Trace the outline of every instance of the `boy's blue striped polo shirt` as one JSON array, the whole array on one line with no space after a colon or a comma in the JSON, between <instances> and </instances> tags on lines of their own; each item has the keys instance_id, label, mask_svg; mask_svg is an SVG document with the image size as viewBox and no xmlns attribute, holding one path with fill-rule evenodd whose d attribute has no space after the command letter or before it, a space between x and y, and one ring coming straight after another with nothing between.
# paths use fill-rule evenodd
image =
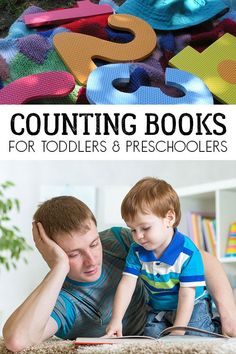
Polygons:
<instances>
[{"instance_id":1,"label":"boy's blue striped polo shirt","mask_svg":"<svg viewBox=\"0 0 236 354\"><path fill-rule=\"evenodd\" d=\"M171 242L161 256L157 258L153 251L146 250L135 242L131 245L123 274L139 277L140 276L144 283L149 294L149 305L155 310L173 310L177 308L179 287L196 287L195 301L206 296L204 270L203 263L200 252L192 241L176 229Z\"/></svg>"}]
</instances>

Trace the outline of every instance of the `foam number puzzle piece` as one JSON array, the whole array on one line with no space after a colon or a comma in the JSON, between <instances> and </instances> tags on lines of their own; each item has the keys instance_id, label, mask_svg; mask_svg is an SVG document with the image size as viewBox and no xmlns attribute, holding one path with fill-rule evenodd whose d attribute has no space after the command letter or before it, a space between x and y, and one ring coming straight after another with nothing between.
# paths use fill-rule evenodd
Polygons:
<instances>
[{"instance_id":1,"label":"foam number puzzle piece","mask_svg":"<svg viewBox=\"0 0 236 354\"><path fill-rule=\"evenodd\" d=\"M205 83L216 98L223 103L232 104L236 104L236 38L227 33L201 53L189 46L184 49L171 59L169 63L172 66L189 72L201 78Z\"/></svg>"},{"instance_id":2,"label":"foam number puzzle piece","mask_svg":"<svg viewBox=\"0 0 236 354\"><path fill-rule=\"evenodd\" d=\"M38 27L48 25L53 25L70 22L78 19L88 17L104 14L112 14L113 10L111 6L107 5L98 5L93 3L88 0L84 0L77 3L77 7L64 9L60 9L37 13L25 15L24 18L25 24L30 27Z\"/></svg>"},{"instance_id":3,"label":"foam number puzzle piece","mask_svg":"<svg viewBox=\"0 0 236 354\"><path fill-rule=\"evenodd\" d=\"M129 93L125 93L118 90L113 86L113 82L125 83L129 82L130 75L129 72L129 68L130 64L109 64L99 67L91 73L88 79L86 93L88 101L94 104L213 104L213 98L210 92L204 83L198 78L189 73L176 69L167 68L165 77L167 86L168 85L176 87L185 93L185 96L181 97L174 97L168 96L156 87L140 86L135 92Z\"/></svg>"},{"instance_id":4,"label":"foam number puzzle piece","mask_svg":"<svg viewBox=\"0 0 236 354\"><path fill-rule=\"evenodd\" d=\"M112 7L113 11L113 12L117 10L120 7L112 0L100 0L99 2L99 6L104 5L108 5ZM81 1L82 1L84 0L81 0L76 2L78 7L79 6L81 5Z\"/></svg>"},{"instance_id":5,"label":"foam number puzzle piece","mask_svg":"<svg viewBox=\"0 0 236 354\"><path fill-rule=\"evenodd\" d=\"M74 89L75 85L75 81L72 74L62 71L48 72L30 75L19 79L12 82L0 90L0 104L21 104L26 103L35 99L49 97L56 97L67 96Z\"/></svg>"},{"instance_id":6,"label":"foam number puzzle piece","mask_svg":"<svg viewBox=\"0 0 236 354\"><path fill-rule=\"evenodd\" d=\"M109 26L115 29L132 32L135 38L131 41L127 43L117 43L111 42L88 35L77 33L60 33L54 36L54 45L58 53L65 64L80 84L85 85L90 72L94 70L96 66L92 59L96 58L101 59L111 62L120 62L136 60L141 60L150 55L150 54L156 47L157 38L153 29L144 21L134 16L121 14L123 15L113 15L109 16L108 21Z\"/></svg>"}]
</instances>

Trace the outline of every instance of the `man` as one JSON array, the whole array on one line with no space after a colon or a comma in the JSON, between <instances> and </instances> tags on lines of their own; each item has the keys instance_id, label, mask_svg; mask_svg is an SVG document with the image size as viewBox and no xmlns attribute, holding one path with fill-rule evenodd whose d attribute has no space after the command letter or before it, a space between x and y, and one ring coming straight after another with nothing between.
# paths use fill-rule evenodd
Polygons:
<instances>
[{"instance_id":1,"label":"man","mask_svg":"<svg viewBox=\"0 0 236 354\"><path fill-rule=\"evenodd\" d=\"M3 330L3 334L7 348L13 351L19 351L29 346L39 343L55 334L62 338L74 339L79 336L93 336L98 337L104 335L111 316L113 298L123 270L124 263L131 241L131 236L129 230L122 228L112 228L97 234L96 219L88 207L76 198L64 196L51 199L42 204L34 215L33 230L33 235L36 246L51 269L42 282L8 319ZM207 284L214 298L221 317L223 333L236 337L236 309L231 288L220 264L215 258L208 254L203 252L203 257ZM139 282L124 320L123 334L142 334L146 319L145 302L147 300L143 285Z\"/></svg>"}]
</instances>

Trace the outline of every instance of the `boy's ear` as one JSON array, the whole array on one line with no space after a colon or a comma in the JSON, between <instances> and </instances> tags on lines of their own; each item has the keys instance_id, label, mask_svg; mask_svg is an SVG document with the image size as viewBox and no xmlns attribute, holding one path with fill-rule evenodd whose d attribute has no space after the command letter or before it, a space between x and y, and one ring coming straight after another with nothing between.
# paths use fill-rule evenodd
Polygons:
<instances>
[{"instance_id":1,"label":"boy's ear","mask_svg":"<svg viewBox=\"0 0 236 354\"><path fill-rule=\"evenodd\" d=\"M176 218L174 210L169 210L166 215L167 222L169 227L173 227L173 226L175 222Z\"/></svg>"}]
</instances>

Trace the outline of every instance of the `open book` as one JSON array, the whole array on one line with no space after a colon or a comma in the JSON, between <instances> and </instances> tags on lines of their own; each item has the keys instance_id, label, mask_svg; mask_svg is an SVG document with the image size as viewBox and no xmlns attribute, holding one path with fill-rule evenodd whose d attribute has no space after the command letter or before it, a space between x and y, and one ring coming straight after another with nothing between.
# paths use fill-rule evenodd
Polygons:
<instances>
[{"instance_id":1,"label":"open book","mask_svg":"<svg viewBox=\"0 0 236 354\"><path fill-rule=\"evenodd\" d=\"M82 337L76 338L75 342L75 346L86 345L98 345L109 344L130 343L128 342L137 343L154 342L159 340L160 338L165 336L169 334L173 331L178 330L190 331L198 333L202 333L207 334L213 337L220 338L229 339L229 337L225 335L220 334L208 331L193 327L187 326L184 327L180 326L173 326L167 328L161 332L158 338L151 337L147 336L133 336L111 337L101 337L97 338L87 337Z\"/></svg>"}]
</instances>

